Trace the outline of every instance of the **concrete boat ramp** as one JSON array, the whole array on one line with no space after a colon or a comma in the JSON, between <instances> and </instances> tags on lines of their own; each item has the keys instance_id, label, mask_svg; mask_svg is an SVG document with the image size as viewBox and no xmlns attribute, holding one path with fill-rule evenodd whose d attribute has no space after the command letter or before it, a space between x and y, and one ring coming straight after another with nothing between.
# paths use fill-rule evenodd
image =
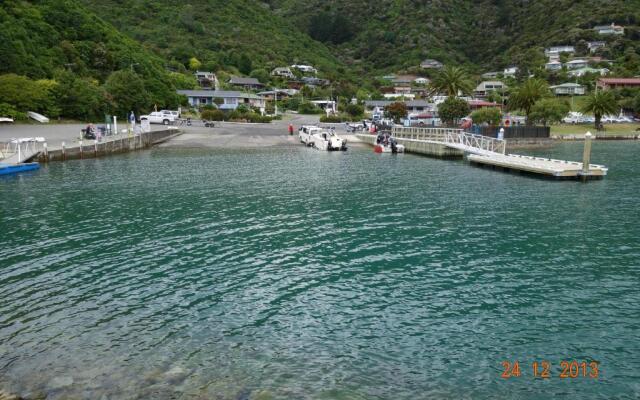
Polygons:
<instances>
[{"instance_id":1,"label":"concrete boat ramp","mask_svg":"<svg viewBox=\"0 0 640 400\"><path fill-rule=\"evenodd\" d=\"M607 173L607 167L590 163L591 143L591 136L587 134L585 142L585 149L582 162L559 160L513 154L506 154L506 140L471 134L459 129L403 127L394 127L392 133L399 143L404 145L406 152L444 158L466 158L472 164L510 171L533 174L546 177L564 179L598 179L604 177ZM358 134L357 137L364 142L373 145L376 141L376 134Z\"/></svg>"}]
</instances>

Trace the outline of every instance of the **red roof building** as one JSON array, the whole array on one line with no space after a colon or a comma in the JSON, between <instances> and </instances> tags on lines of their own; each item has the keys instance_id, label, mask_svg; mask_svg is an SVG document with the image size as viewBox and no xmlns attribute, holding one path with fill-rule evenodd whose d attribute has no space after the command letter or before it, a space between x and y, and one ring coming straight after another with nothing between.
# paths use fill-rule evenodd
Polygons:
<instances>
[{"instance_id":1,"label":"red roof building","mask_svg":"<svg viewBox=\"0 0 640 400\"><path fill-rule=\"evenodd\" d=\"M605 90L618 88L631 87L640 87L640 78L600 78L597 82L597 88Z\"/></svg>"}]
</instances>

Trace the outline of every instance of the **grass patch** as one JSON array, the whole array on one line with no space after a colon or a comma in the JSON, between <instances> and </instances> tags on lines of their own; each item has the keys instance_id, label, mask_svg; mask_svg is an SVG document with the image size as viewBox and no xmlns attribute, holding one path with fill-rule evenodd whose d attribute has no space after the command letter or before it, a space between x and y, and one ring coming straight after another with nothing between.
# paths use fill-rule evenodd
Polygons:
<instances>
[{"instance_id":1,"label":"grass patch","mask_svg":"<svg viewBox=\"0 0 640 400\"><path fill-rule=\"evenodd\" d=\"M584 134L588 131L599 134L623 136L632 136L640 133L635 130L640 128L640 124L637 123L633 124L604 124L605 130L604 132L596 132L594 124L564 124L551 126L551 135L579 135Z\"/></svg>"}]
</instances>

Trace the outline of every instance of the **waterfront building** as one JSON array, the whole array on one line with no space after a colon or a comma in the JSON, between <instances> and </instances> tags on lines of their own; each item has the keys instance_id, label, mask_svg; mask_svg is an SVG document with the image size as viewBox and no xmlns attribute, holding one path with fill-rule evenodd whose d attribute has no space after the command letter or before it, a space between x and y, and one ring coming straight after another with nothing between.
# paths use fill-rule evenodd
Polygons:
<instances>
[{"instance_id":1,"label":"waterfront building","mask_svg":"<svg viewBox=\"0 0 640 400\"><path fill-rule=\"evenodd\" d=\"M265 99L261 96L250 93L235 91L203 90L177 90L177 93L186 96L189 104L193 107L201 107L207 105L212 105L222 110L234 110L241 104L252 107L261 108L265 108Z\"/></svg>"},{"instance_id":2,"label":"waterfront building","mask_svg":"<svg viewBox=\"0 0 640 400\"><path fill-rule=\"evenodd\" d=\"M555 94L559 96L566 95L585 95L585 87L576 83L564 83L564 84L552 86L550 88L553 92Z\"/></svg>"}]
</instances>

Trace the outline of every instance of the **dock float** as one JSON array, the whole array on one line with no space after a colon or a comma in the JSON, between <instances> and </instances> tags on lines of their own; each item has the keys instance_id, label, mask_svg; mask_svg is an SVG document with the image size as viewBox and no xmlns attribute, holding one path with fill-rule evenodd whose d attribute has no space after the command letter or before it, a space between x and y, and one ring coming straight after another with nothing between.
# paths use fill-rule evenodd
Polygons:
<instances>
[{"instance_id":1,"label":"dock float","mask_svg":"<svg viewBox=\"0 0 640 400\"><path fill-rule=\"evenodd\" d=\"M500 155L498 154L489 156L476 154L469 154L467 158L469 162L486 166L497 167L506 170L521 171L534 174L539 174L559 178L582 178L595 179L604 177L607 173L608 169L601 165L590 164L586 173L583 169L583 163L579 162L551 159L521 155L514 154Z\"/></svg>"},{"instance_id":2,"label":"dock float","mask_svg":"<svg viewBox=\"0 0 640 400\"><path fill-rule=\"evenodd\" d=\"M508 171L536 174L545 177L564 179L580 179L584 181L592 179L599 179L605 176L609 170L604 166L590 163L592 134L588 132L585 136L585 142L582 162L560 160L514 154L506 154L506 140L493 138L472 134L459 129L437 128L394 127L392 133L398 142L404 145L406 152L438 157L465 157L472 164L492 167ZM358 134L357 137L366 143L375 145L376 136L368 134Z\"/></svg>"}]
</instances>

